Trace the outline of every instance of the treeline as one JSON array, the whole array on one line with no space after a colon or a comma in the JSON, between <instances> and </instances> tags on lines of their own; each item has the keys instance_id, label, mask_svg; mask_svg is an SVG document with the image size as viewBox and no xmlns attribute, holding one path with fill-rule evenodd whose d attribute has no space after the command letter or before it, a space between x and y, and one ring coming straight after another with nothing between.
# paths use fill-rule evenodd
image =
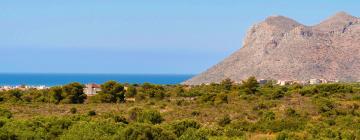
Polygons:
<instances>
[{"instance_id":1,"label":"treeline","mask_svg":"<svg viewBox=\"0 0 360 140\"><path fill-rule=\"evenodd\" d=\"M124 85L115 81L109 81L101 85L101 91L96 94L95 96L89 97L84 93L85 86L81 84L76 82L68 84L61 86L57 86L42 90L32 89L23 90L17 89L5 91L0 91L0 102L20 103L23 102L35 102L52 103L59 104L57 103L72 104L79 104L83 103L87 100L91 103L121 103L125 102L125 97L130 98L134 98L135 96L140 100L147 97L151 98L162 99L166 96L165 93L168 92L167 88L171 88L173 86L167 86L157 85L146 83L140 85L136 84L131 85L127 83L127 90L125 90Z\"/></svg>"},{"instance_id":2,"label":"treeline","mask_svg":"<svg viewBox=\"0 0 360 140\"><path fill-rule=\"evenodd\" d=\"M304 96L326 96L338 93L360 93L360 85L356 83L337 83L313 85L304 85L296 84L284 86L281 86L274 84L276 82L270 81L262 85L258 83L255 77L251 77L246 80L242 81L242 84L236 84L230 79L226 79L219 83L213 83L206 85L189 86L183 85L159 85L147 83L141 84L126 84L127 91L124 85L115 81L109 81L101 85L101 91L97 94L88 98L84 92L84 85L75 82L62 86L51 87L50 89L38 90L34 89L22 90L14 89L16 90L0 91L0 102L10 102L14 103L19 102L34 102L75 104L80 104L85 102L86 100L90 103L124 103L127 98L132 98L137 101L141 101L145 99L163 99L167 97L182 97L199 98L200 101L209 102L221 103L225 102L226 103L230 96L241 96L245 98L250 95L255 95L264 96L270 99L274 99L283 97L287 94L298 93Z\"/></svg>"}]
</instances>

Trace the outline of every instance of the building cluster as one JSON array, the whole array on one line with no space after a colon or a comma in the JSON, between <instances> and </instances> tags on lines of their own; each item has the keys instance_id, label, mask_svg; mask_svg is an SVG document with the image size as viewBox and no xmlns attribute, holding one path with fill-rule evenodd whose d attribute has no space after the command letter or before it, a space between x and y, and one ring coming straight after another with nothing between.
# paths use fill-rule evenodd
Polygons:
<instances>
[{"instance_id":1,"label":"building cluster","mask_svg":"<svg viewBox=\"0 0 360 140\"><path fill-rule=\"evenodd\" d=\"M19 90L25 90L34 89L41 90L51 88L43 85L38 86L22 85L18 85L16 86L0 86L0 91L5 91L18 89Z\"/></svg>"},{"instance_id":2,"label":"building cluster","mask_svg":"<svg viewBox=\"0 0 360 140\"><path fill-rule=\"evenodd\" d=\"M336 83L340 82L337 80L333 80L319 79L311 79L306 81L292 80L269 80L261 79L257 81L261 84L264 84L270 81L275 81L276 84L279 85L283 86L288 85L296 84L305 85L313 85L317 84L332 83Z\"/></svg>"}]
</instances>

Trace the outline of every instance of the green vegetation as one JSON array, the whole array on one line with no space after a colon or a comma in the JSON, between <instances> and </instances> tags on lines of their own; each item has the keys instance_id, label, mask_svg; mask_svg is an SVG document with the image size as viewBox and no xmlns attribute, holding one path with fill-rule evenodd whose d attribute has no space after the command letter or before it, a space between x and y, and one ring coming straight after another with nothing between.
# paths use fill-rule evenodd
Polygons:
<instances>
[{"instance_id":1,"label":"green vegetation","mask_svg":"<svg viewBox=\"0 0 360 140\"><path fill-rule=\"evenodd\" d=\"M360 139L360 83L338 83L314 85L293 85L281 86L275 85L271 82L260 85L253 76L241 84L236 84L228 78L218 84L214 83L207 85L190 86L180 85L156 85L148 83L129 85L111 81L104 83L101 87L102 91L95 96L87 97L83 92L84 86L78 83L72 83L59 87L42 90L31 89L27 90L18 90L0 91L0 139L109 139L132 140L142 139L155 140L186 140L190 139L199 140L242 139L277 139L281 140L292 139L342 139L353 140Z\"/></svg>"}]
</instances>

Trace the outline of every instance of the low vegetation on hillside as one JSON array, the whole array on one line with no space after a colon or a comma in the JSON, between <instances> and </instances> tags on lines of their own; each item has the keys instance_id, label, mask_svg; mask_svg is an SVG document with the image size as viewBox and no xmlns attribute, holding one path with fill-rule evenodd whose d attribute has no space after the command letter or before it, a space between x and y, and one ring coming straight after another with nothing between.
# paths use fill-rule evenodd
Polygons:
<instances>
[{"instance_id":1,"label":"low vegetation on hillside","mask_svg":"<svg viewBox=\"0 0 360 140\"><path fill-rule=\"evenodd\" d=\"M86 96L83 92L84 85L77 83L72 83L59 87L42 90L12 90L0 92L0 139L86 139L157 140L201 140L240 139L276 139L280 140L291 139L342 139L353 140L360 139L360 83L336 83L313 85L296 85L279 86L270 82L260 85L253 76L241 84L235 84L229 79L225 79L219 84L214 83L207 85L192 86L178 85L156 85L148 83L140 84L126 84L126 91L123 84L113 81L106 82L101 87L101 92L94 96Z\"/></svg>"}]
</instances>

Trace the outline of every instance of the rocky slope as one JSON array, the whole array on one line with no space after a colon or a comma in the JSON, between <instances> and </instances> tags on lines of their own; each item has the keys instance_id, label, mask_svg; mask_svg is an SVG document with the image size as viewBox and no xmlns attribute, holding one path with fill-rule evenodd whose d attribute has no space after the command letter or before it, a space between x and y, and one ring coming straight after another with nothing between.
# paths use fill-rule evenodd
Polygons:
<instances>
[{"instance_id":1,"label":"rocky slope","mask_svg":"<svg viewBox=\"0 0 360 140\"><path fill-rule=\"evenodd\" d=\"M292 80L308 80L312 78L346 81L355 81L360 80L360 19L343 12L340 12L317 25L313 26L305 26L291 19L281 16L273 16L269 17L264 21L253 26L248 32L243 43L243 47L221 62L204 72L183 83L184 84L193 85L214 82L219 82L227 77L237 82L250 76L255 76L259 79Z\"/></svg>"}]
</instances>

